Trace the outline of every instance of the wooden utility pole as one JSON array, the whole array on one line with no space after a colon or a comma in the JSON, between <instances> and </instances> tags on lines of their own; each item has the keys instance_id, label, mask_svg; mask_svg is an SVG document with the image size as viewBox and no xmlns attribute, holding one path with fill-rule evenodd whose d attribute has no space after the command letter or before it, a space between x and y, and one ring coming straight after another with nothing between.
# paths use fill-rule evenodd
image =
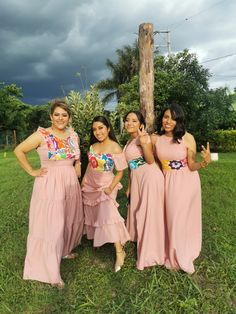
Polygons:
<instances>
[{"instance_id":1,"label":"wooden utility pole","mask_svg":"<svg viewBox=\"0 0 236 314\"><path fill-rule=\"evenodd\" d=\"M140 63L139 70L139 83L140 105L140 109L145 118L148 132L153 129L154 116L154 76L153 53L154 42L153 31L153 24L149 23L144 23L139 25L139 59Z\"/></svg>"},{"instance_id":2,"label":"wooden utility pole","mask_svg":"<svg viewBox=\"0 0 236 314\"><path fill-rule=\"evenodd\" d=\"M13 144L15 148L16 146L16 130L13 130Z\"/></svg>"}]
</instances>

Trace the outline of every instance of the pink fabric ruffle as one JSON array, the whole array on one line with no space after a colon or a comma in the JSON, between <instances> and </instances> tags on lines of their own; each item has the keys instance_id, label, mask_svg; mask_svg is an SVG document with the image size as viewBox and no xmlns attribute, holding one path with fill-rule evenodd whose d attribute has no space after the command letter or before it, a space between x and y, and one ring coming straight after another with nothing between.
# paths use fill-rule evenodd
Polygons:
<instances>
[{"instance_id":1,"label":"pink fabric ruffle","mask_svg":"<svg viewBox=\"0 0 236 314\"><path fill-rule=\"evenodd\" d=\"M111 155L113 156L114 164L115 164L115 168L118 172L119 171L126 169L128 166L124 153L123 152L119 154L115 154Z\"/></svg>"},{"instance_id":2,"label":"pink fabric ruffle","mask_svg":"<svg viewBox=\"0 0 236 314\"><path fill-rule=\"evenodd\" d=\"M129 239L130 238L128 233L125 227L123 222L122 222L114 224L108 225L107 225L100 227L95 227L87 225L85 225L85 231L87 235L87 238L91 240L93 239L93 246L95 247L99 247L105 244L106 243L115 243L120 241L123 246Z\"/></svg>"},{"instance_id":3,"label":"pink fabric ruffle","mask_svg":"<svg viewBox=\"0 0 236 314\"><path fill-rule=\"evenodd\" d=\"M117 192L123 187L119 182L110 195L105 194L104 189L110 186L114 178L114 175L112 171L108 171L98 172L89 165L88 166L82 184L82 192L85 217L85 224L84 231L87 235L87 239L93 239L93 245L96 247L101 246L106 243L114 243L119 241L124 245L130 238L129 234L125 226L124 221L117 208L120 205L116 202ZM123 154L116 154L118 155L112 156L115 166L120 170L127 166L126 160L124 163Z\"/></svg>"}]
</instances>

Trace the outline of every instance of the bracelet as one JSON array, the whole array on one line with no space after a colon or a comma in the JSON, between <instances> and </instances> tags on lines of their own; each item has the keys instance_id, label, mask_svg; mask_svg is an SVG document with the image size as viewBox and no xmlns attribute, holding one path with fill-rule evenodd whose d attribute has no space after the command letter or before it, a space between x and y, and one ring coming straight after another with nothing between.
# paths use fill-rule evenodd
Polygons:
<instances>
[{"instance_id":1,"label":"bracelet","mask_svg":"<svg viewBox=\"0 0 236 314\"><path fill-rule=\"evenodd\" d=\"M205 168L208 164L206 161L202 161L201 163L200 161L201 168Z\"/></svg>"}]
</instances>

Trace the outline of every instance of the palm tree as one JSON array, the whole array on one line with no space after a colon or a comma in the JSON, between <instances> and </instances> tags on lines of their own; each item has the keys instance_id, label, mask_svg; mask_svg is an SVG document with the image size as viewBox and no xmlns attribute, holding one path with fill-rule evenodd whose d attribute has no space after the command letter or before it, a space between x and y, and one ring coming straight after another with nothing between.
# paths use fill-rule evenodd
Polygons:
<instances>
[{"instance_id":1,"label":"palm tree","mask_svg":"<svg viewBox=\"0 0 236 314\"><path fill-rule=\"evenodd\" d=\"M106 60L106 66L111 70L112 77L98 82L96 86L101 90L106 92L102 101L107 102L116 97L119 102L120 96L119 86L130 81L133 76L138 74L139 66L139 52L137 40L132 46L126 45L121 49L117 49L116 52L118 56L118 60L117 63L114 63L109 59Z\"/></svg>"}]
</instances>

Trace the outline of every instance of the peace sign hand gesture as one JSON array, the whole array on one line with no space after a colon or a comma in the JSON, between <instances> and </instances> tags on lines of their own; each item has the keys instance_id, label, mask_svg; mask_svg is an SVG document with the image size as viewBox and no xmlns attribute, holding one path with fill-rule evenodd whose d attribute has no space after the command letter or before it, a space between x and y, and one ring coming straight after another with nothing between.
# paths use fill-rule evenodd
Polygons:
<instances>
[{"instance_id":1,"label":"peace sign hand gesture","mask_svg":"<svg viewBox=\"0 0 236 314\"><path fill-rule=\"evenodd\" d=\"M211 161L210 145L208 141L207 143L207 147L205 148L202 144L201 148L202 146L202 149L200 153L202 160L203 166L207 166L212 160Z\"/></svg>"},{"instance_id":2,"label":"peace sign hand gesture","mask_svg":"<svg viewBox=\"0 0 236 314\"><path fill-rule=\"evenodd\" d=\"M143 125L139 128L141 129L138 129L138 135L141 146L142 145L144 144L144 145L149 143L150 141L149 136L145 129Z\"/></svg>"}]
</instances>

